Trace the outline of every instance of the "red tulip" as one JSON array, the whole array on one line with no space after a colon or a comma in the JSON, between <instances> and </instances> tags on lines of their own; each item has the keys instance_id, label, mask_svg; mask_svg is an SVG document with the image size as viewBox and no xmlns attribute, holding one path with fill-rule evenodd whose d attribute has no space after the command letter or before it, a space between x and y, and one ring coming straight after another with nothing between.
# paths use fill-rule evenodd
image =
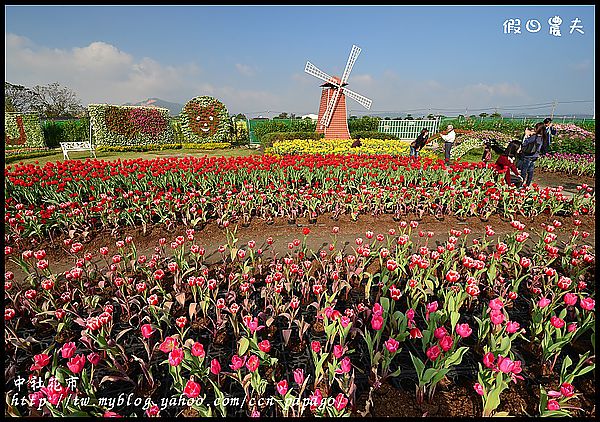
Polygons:
<instances>
[{"instance_id":1,"label":"red tulip","mask_svg":"<svg viewBox=\"0 0 600 422\"><path fill-rule=\"evenodd\" d=\"M71 370L72 373L76 374L82 371L85 365L86 359L86 357L82 354L78 354L70 359L67 363L67 367Z\"/></svg>"},{"instance_id":2,"label":"red tulip","mask_svg":"<svg viewBox=\"0 0 600 422\"><path fill-rule=\"evenodd\" d=\"M200 394L201 388L199 384L191 380L188 380L184 389L183 394L184 394L189 398L194 398L198 396Z\"/></svg>"},{"instance_id":3,"label":"red tulip","mask_svg":"<svg viewBox=\"0 0 600 422\"><path fill-rule=\"evenodd\" d=\"M192 346L191 351L192 355L196 357L204 358L205 356L205 352L203 344L199 343L200 342L195 342Z\"/></svg>"},{"instance_id":4,"label":"red tulip","mask_svg":"<svg viewBox=\"0 0 600 422\"><path fill-rule=\"evenodd\" d=\"M74 342L67 342L62 346L61 350L61 354L63 358L67 359L71 358L74 354L76 350L76 346Z\"/></svg>"},{"instance_id":5,"label":"red tulip","mask_svg":"<svg viewBox=\"0 0 600 422\"><path fill-rule=\"evenodd\" d=\"M439 356L441 352L438 346L436 345L432 346L426 351L427 358L428 357L431 361L435 361Z\"/></svg>"},{"instance_id":6,"label":"red tulip","mask_svg":"<svg viewBox=\"0 0 600 422\"><path fill-rule=\"evenodd\" d=\"M168 359L168 361L171 366L178 366L182 361L184 357L184 350L181 348L176 348L169 352Z\"/></svg>"},{"instance_id":7,"label":"red tulip","mask_svg":"<svg viewBox=\"0 0 600 422\"><path fill-rule=\"evenodd\" d=\"M145 338L150 338L151 336L154 331L151 324L144 324L143 326L142 324L141 330L142 336Z\"/></svg>"},{"instance_id":8,"label":"red tulip","mask_svg":"<svg viewBox=\"0 0 600 422\"><path fill-rule=\"evenodd\" d=\"M259 366L260 362L260 361L258 357L259 356L253 355L249 357L246 363L246 367L247 367L249 371L253 372L257 370Z\"/></svg>"},{"instance_id":9,"label":"red tulip","mask_svg":"<svg viewBox=\"0 0 600 422\"><path fill-rule=\"evenodd\" d=\"M276 388L278 392L278 393L284 396L287 393L288 389L288 384L286 379L280 381L276 384Z\"/></svg>"},{"instance_id":10,"label":"red tulip","mask_svg":"<svg viewBox=\"0 0 600 422\"><path fill-rule=\"evenodd\" d=\"M346 407L348 403L348 399L345 397L343 393L339 393L336 398L334 402L334 406L337 411L341 411L342 410Z\"/></svg>"},{"instance_id":11,"label":"red tulip","mask_svg":"<svg viewBox=\"0 0 600 422\"><path fill-rule=\"evenodd\" d=\"M453 338L450 336L448 335L444 337L439 341L439 344L443 351L445 352L451 349L453 344Z\"/></svg>"},{"instance_id":12,"label":"red tulip","mask_svg":"<svg viewBox=\"0 0 600 422\"><path fill-rule=\"evenodd\" d=\"M262 352L268 353L270 351L271 347L269 340L267 340L265 339L258 344L259 348Z\"/></svg>"},{"instance_id":13,"label":"red tulip","mask_svg":"<svg viewBox=\"0 0 600 422\"><path fill-rule=\"evenodd\" d=\"M217 359L213 359L211 362L210 368L210 372L215 375L218 375L221 371L221 366Z\"/></svg>"},{"instance_id":14,"label":"red tulip","mask_svg":"<svg viewBox=\"0 0 600 422\"><path fill-rule=\"evenodd\" d=\"M50 357L49 355L45 353L41 353L34 356L34 364L31 366L30 370L32 371L39 370L46 366L50 361Z\"/></svg>"}]
</instances>

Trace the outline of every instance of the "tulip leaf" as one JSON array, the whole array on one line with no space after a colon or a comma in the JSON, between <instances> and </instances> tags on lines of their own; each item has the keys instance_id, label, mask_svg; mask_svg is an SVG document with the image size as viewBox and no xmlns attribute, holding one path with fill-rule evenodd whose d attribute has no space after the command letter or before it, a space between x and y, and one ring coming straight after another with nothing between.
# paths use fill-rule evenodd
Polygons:
<instances>
[{"instance_id":1,"label":"tulip leaf","mask_svg":"<svg viewBox=\"0 0 600 422\"><path fill-rule=\"evenodd\" d=\"M451 355L445 360L444 365L447 369L451 366L460 364L464 355L468 349L466 346L463 346L458 349Z\"/></svg>"},{"instance_id":2,"label":"tulip leaf","mask_svg":"<svg viewBox=\"0 0 600 422\"><path fill-rule=\"evenodd\" d=\"M417 372L417 377L419 378L419 382L423 377L423 372L425 369L425 365L420 359L409 352L410 354L410 358L413 362L414 367L415 365L415 369Z\"/></svg>"},{"instance_id":3,"label":"tulip leaf","mask_svg":"<svg viewBox=\"0 0 600 422\"><path fill-rule=\"evenodd\" d=\"M244 337L242 337L239 342L239 346L238 353L239 356L243 356L247 350L249 346L250 343L248 338Z\"/></svg>"},{"instance_id":4,"label":"tulip leaf","mask_svg":"<svg viewBox=\"0 0 600 422\"><path fill-rule=\"evenodd\" d=\"M438 372L439 371L435 368L429 368L424 371L422 381L421 379L420 384L427 384L431 382L434 377Z\"/></svg>"}]
</instances>

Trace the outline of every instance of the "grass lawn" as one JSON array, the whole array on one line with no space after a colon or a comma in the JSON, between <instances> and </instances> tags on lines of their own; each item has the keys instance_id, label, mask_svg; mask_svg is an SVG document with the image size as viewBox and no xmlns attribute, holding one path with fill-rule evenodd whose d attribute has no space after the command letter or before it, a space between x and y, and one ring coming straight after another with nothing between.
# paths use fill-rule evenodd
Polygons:
<instances>
[{"instance_id":1,"label":"grass lawn","mask_svg":"<svg viewBox=\"0 0 600 422\"><path fill-rule=\"evenodd\" d=\"M157 151L139 152L96 152L97 159L110 161L119 159L124 160L139 159L137 158L148 159L152 159L162 157L205 156L211 157L216 156L234 157L241 156L259 155L262 153L257 150L246 148L230 148L232 149L210 150L188 149L178 149ZM35 164L37 161L40 166L44 166L48 162L64 161L62 151L58 148L56 154L40 157L25 159L10 163L7 165L14 165L22 162L25 164ZM75 152L69 152L70 159L79 160L84 160L90 157L90 151L77 151Z\"/></svg>"}]
</instances>

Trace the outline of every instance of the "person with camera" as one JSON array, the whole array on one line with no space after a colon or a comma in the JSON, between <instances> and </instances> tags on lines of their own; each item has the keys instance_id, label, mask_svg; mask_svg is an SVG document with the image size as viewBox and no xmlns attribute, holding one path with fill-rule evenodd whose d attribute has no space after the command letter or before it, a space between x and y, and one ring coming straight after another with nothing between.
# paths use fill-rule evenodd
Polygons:
<instances>
[{"instance_id":1,"label":"person with camera","mask_svg":"<svg viewBox=\"0 0 600 422\"><path fill-rule=\"evenodd\" d=\"M441 137L444 141L445 164L448 165L450 164L451 149L456 138L456 134L452 125L448 125L446 133L441 133Z\"/></svg>"},{"instance_id":2,"label":"person with camera","mask_svg":"<svg viewBox=\"0 0 600 422\"><path fill-rule=\"evenodd\" d=\"M544 143L542 145L540 151L540 155L543 155L550 151L549 150L552 138L552 136L556 136L557 132L556 128L553 126L552 119L550 118L546 118L543 122L545 126L546 134L546 139Z\"/></svg>"},{"instance_id":3,"label":"person with camera","mask_svg":"<svg viewBox=\"0 0 600 422\"><path fill-rule=\"evenodd\" d=\"M524 182L524 186L529 186L533 180L535 162L539 157L541 148L544 142L546 142L546 125L542 122L540 122L535 125L534 134L523 141L522 148L522 153L523 157L521 169L521 176Z\"/></svg>"},{"instance_id":4,"label":"person with camera","mask_svg":"<svg viewBox=\"0 0 600 422\"><path fill-rule=\"evenodd\" d=\"M410 157L416 159L418 158L420 150L425 146L429 137L429 132L427 128L423 128L418 136L410 145Z\"/></svg>"}]
</instances>

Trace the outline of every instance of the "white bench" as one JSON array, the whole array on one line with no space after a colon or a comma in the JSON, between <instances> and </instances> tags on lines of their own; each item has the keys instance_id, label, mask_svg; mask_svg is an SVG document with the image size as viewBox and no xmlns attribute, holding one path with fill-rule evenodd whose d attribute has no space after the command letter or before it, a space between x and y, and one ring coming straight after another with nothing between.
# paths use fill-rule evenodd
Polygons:
<instances>
[{"instance_id":1,"label":"white bench","mask_svg":"<svg viewBox=\"0 0 600 422\"><path fill-rule=\"evenodd\" d=\"M90 141L82 141L80 142L60 142L60 145L63 152L64 159L69 159L68 155L68 151L84 151L89 150L95 159L96 157L95 150L93 146Z\"/></svg>"}]
</instances>

